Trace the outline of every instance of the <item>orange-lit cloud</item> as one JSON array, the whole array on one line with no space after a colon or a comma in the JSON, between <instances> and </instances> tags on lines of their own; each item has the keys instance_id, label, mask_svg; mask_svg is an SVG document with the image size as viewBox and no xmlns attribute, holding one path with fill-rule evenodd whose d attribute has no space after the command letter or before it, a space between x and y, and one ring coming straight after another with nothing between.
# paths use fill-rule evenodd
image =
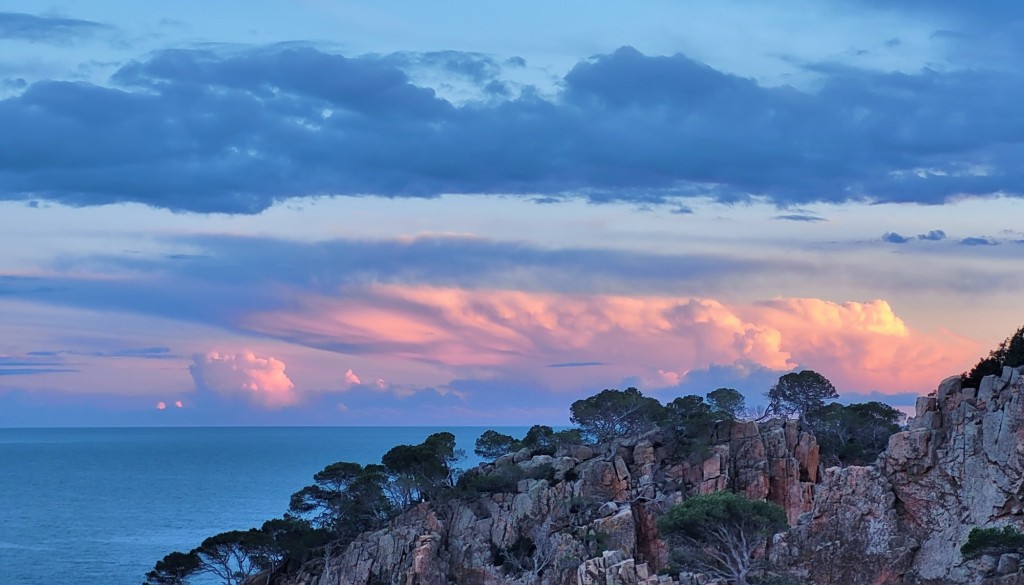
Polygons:
<instances>
[{"instance_id":1,"label":"orange-lit cloud","mask_svg":"<svg viewBox=\"0 0 1024 585\"><path fill-rule=\"evenodd\" d=\"M346 385L358 385L362 383L359 377L354 371L350 368L345 371L344 377L344 381Z\"/></svg>"},{"instance_id":2,"label":"orange-lit cloud","mask_svg":"<svg viewBox=\"0 0 1024 585\"><path fill-rule=\"evenodd\" d=\"M287 338L308 345L350 353L419 361L465 373L528 371L554 388L567 383L614 384L625 378L638 379L647 388L675 386L691 371L715 365L754 364L782 372L798 367L816 369L831 379L842 392L889 392L928 391L944 376L964 370L979 353L976 343L947 332L927 334L910 328L884 300L839 303L813 298L788 298L750 304L727 304L715 299L564 294L387 285L376 285L358 289L345 289L345 299L307 296L300 311L265 313L251 316L245 325L261 333ZM549 364L592 366L549 368Z\"/></svg>"},{"instance_id":3,"label":"orange-lit cloud","mask_svg":"<svg viewBox=\"0 0 1024 585\"><path fill-rule=\"evenodd\" d=\"M223 395L241 395L254 404L268 408L278 408L294 404L299 400L294 385L286 373L284 362L273 357L260 357L251 352L247 351L233 354L223 354L216 352L194 356L190 370L198 386L208 388Z\"/></svg>"}]
</instances>

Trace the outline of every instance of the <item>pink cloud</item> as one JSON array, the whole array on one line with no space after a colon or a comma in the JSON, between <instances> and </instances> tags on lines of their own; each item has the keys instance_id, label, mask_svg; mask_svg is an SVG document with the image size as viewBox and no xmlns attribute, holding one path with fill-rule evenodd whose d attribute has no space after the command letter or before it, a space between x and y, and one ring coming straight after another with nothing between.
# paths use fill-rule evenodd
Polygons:
<instances>
[{"instance_id":1,"label":"pink cloud","mask_svg":"<svg viewBox=\"0 0 1024 585\"><path fill-rule=\"evenodd\" d=\"M428 363L461 375L475 377L528 371L550 387L612 385L625 378L638 379L646 389L677 385L689 371L716 365L755 364L780 372L798 367L816 369L834 381L841 392L922 392L931 389L941 378L969 367L978 354L979 344L946 331L927 333L910 328L884 300L839 303L815 298L787 298L755 303L725 303L716 299L565 294L388 285L345 289L345 298L305 297L299 311L252 314L244 324L258 332L321 348L342 347L366 355ZM593 366L548 368L552 364L578 364Z\"/></svg>"},{"instance_id":2,"label":"pink cloud","mask_svg":"<svg viewBox=\"0 0 1024 585\"><path fill-rule=\"evenodd\" d=\"M167 408L166 402L160 401L156 403L155 408L158 410L163 410Z\"/></svg>"},{"instance_id":3,"label":"pink cloud","mask_svg":"<svg viewBox=\"0 0 1024 585\"><path fill-rule=\"evenodd\" d=\"M362 383L360 377L352 370L354 369L348 368L344 375L344 382L350 386L354 385L358 385Z\"/></svg>"},{"instance_id":4,"label":"pink cloud","mask_svg":"<svg viewBox=\"0 0 1024 585\"><path fill-rule=\"evenodd\" d=\"M249 351L232 354L223 354L215 352L194 356L190 370L198 388L205 387L225 396L242 396L254 404L267 408L278 408L295 404L298 400L294 385L286 373L284 362L271 356L260 357Z\"/></svg>"},{"instance_id":5,"label":"pink cloud","mask_svg":"<svg viewBox=\"0 0 1024 585\"><path fill-rule=\"evenodd\" d=\"M183 401L181 400L177 400L174 402L174 406L179 409L184 407Z\"/></svg>"}]
</instances>

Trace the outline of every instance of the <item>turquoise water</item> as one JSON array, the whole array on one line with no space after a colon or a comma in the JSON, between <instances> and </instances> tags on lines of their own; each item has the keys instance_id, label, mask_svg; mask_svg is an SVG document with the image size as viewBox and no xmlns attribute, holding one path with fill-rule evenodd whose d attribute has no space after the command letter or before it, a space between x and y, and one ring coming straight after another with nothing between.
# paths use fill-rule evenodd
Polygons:
<instances>
[{"instance_id":1,"label":"turquoise water","mask_svg":"<svg viewBox=\"0 0 1024 585\"><path fill-rule=\"evenodd\" d=\"M54 585L76 583L103 585L139 585L156 560L172 550L190 550L207 536L233 529L248 529L285 512L290 494L309 483L314 473L334 461L376 462L394 444L417 444L434 431L451 430L473 465L472 444L485 428L355 427L263 427L245 428L0 429L0 585ZM522 436L526 429L503 429L506 433Z\"/></svg>"}]
</instances>

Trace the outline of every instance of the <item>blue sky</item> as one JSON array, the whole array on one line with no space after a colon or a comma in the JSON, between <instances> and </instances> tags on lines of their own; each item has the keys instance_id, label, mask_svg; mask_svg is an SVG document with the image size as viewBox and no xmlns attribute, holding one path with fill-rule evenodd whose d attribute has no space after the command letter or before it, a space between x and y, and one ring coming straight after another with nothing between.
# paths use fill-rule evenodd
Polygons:
<instances>
[{"instance_id":1,"label":"blue sky","mask_svg":"<svg viewBox=\"0 0 1024 585\"><path fill-rule=\"evenodd\" d=\"M1020 325L1024 124L1016 102L1024 89L1020 35L1024 9L1005 1L970 7L957 2L652 2L637 6L598 2L520 3L268 1L244 3L7 2L0 15L0 244L7 251L0 260L0 424L563 424L570 402L606 387L634 385L662 399L725 385L742 389L753 403L784 372L811 367L833 380L846 400L883 396L901 406L962 370Z\"/></svg>"}]
</instances>

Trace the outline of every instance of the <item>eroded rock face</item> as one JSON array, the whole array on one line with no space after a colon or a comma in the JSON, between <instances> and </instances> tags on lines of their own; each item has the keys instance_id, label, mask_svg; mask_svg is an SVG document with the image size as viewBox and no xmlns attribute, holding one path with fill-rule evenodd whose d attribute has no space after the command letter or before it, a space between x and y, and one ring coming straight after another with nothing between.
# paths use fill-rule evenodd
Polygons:
<instances>
[{"instance_id":1,"label":"eroded rock face","mask_svg":"<svg viewBox=\"0 0 1024 585\"><path fill-rule=\"evenodd\" d=\"M1017 583L1020 577L1010 558L1003 563L1003 570L982 568L978 562L964 563L958 551L972 527L1008 524L1024 526L1024 459L1024 384L1019 370L1005 367L1001 376L986 376L978 389L962 388L959 377L944 380L933 395L919 399L908 430L893 435L877 466L827 470L817 489L813 508L774 552L778 556L791 555L790 561L815 583L854 585L940 584L993 583ZM856 570L836 570L856 560Z\"/></svg>"},{"instance_id":2,"label":"eroded rock face","mask_svg":"<svg viewBox=\"0 0 1024 585\"><path fill-rule=\"evenodd\" d=\"M299 573L277 579L278 585L328 585L369 584L438 585L449 583L473 585L524 584L680 585L679 578L657 574L669 564L669 546L659 538L656 519L669 507L688 495L732 488L755 498L766 498L785 507L792 521L812 508L812 485L817 477L817 444L812 436L799 432L794 422L774 421L760 425L748 421L724 426L705 457L691 462L675 457L675 438L664 430L629 440L618 440L603 448L573 447L551 455L530 456L521 451L480 469L478 473L492 473L502 465L518 465L528 472L549 464L556 470L555 480L521 480L516 494L486 494L477 499L420 505L395 519L387 529L361 535L349 545L306 564ZM526 537L534 547L527 555L520 546ZM697 577L684 576L684 583L693 583Z\"/></svg>"}]
</instances>

